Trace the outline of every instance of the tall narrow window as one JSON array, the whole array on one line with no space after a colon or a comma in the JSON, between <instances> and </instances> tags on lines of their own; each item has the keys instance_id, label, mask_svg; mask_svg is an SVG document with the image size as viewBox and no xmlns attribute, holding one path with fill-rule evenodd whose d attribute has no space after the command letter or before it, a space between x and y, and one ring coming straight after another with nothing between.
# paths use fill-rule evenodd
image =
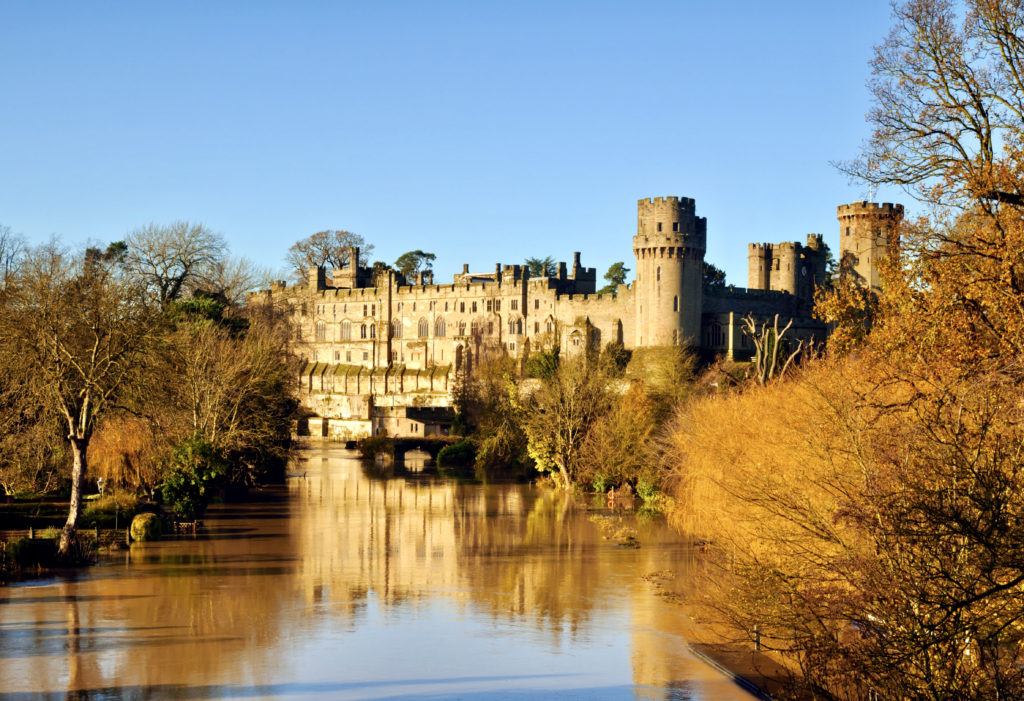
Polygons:
<instances>
[{"instance_id":1,"label":"tall narrow window","mask_svg":"<svg viewBox=\"0 0 1024 701\"><path fill-rule=\"evenodd\" d=\"M350 321L346 320L342 322L341 329L341 340L351 340L351 326Z\"/></svg>"},{"instance_id":2,"label":"tall narrow window","mask_svg":"<svg viewBox=\"0 0 1024 701\"><path fill-rule=\"evenodd\" d=\"M673 310L674 312L678 312L678 296L674 296L673 301Z\"/></svg>"},{"instance_id":3,"label":"tall narrow window","mask_svg":"<svg viewBox=\"0 0 1024 701\"><path fill-rule=\"evenodd\" d=\"M360 338L362 339L366 339L367 337L367 325L363 323L360 327Z\"/></svg>"},{"instance_id":4,"label":"tall narrow window","mask_svg":"<svg viewBox=\"0 0 1024 701\"><path fill-rule=\"evenodd\" d=\"M660 272L661 274L660 266L658 266L656 272L656 280L659 281L660 281L661 277Z\"/></svg>"},{"instance_id":5,"label":"tall narrow window","mask_svg":"<svg viewBox=\"0 0 1024 701\"><path fill-rule=\"evenodd\" d=\"M660 232L662 231L662 224L663 223L659 222L657 224L657 231Z\"/></svg>"},{"instance_id":6,"label":"tall narrow window","mask_svg":"<svg viewBox=\"0 0 1024 701\"><path fill-rule=\"evenodd\" d=\"M673 222L673 232L678 232L679 230L679 223L677 222Z\"/></svg>"},{"instance_id":7,"label":"tall narrow window","mask_svg":"<svg viewBox=\"0 0 1024 701\"><path fill-rule=\"evenodd\" d=\"M401 320L396 319L391 322L391 338L401 338L402 327Z\"/></svg>"},{"instance_id":8,"label":"tall narrow window","mask_svg":"<svg viewBox=\"0 0 1024 701\"><path fill-rule=\"evenodd\" d=\"M418 323L418 337L425 338L429 336L429 321L425 318L421 318Z\"/></svg>"},{"instance_id":9,"label":"tall narrow window","mask_svg":"<svg viewBox=\"0 0 1024 701\"><path fill-rule=\"evenodd\" d=\"M315 329L315 337L316 341L326 341L326 324L321 321L317 321Z\"/></svg>"},{"instance_id":10,"label":"tall narrow window","mask_svg":"<svg viewBox=\"0 0 1024 701\"><path fill-rule=\"evenodd\" d=\"M369 327L369 337L372 339L376 338L375 337L375 331L376 327L375 324L370 324Z\"/></svg>"},{"instance_id":11,"label":"tall narrow window","mask_svg":"<svg viewBox=\"0 0 1024 701\"><path fill-rule=\"evenodd\" d=\"M435 337L444 337L446 334L446 326L445 322L443 318L438 318L435 323Z\"/></svg>"}]
</instances>

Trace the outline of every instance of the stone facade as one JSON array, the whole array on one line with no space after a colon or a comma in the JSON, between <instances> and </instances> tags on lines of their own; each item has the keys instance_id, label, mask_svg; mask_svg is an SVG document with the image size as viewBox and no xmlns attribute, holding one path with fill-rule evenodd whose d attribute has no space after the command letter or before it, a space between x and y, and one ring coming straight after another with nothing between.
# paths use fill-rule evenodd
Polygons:
<instances>
[{"instance_id":1,"label":"stone facade","mask_svg":"<svg viewBox=\"0 0 1024 701\"><path fill-rule=\"evenodd\" d=\"M639 200L637 233L633 238L636 278L632 286L620 285L614 294L596 295L597 270L583 267L577 252L570 267L560 262L554 276L531 278L524 266L496 264L493 271L471 272L466 265L450 284L435 284L429 275L410 281L388 267L376 271L358 265L358 249L350 251L349 264L341 269L312 268L304 285L280 283L250 296L250 302L288 305L295 317L300 353L306 362L299 379L304 408L312 414L311 433L349 441L383 433L402 437L445 433L456 377L472 370L476 360L491 353L523 360L531 351L558 346L563 354L574 355L615 342L628 349L664 345L689 345L709 357L746 360L753 348L741 331L741 319L750 314L764 321L779 313L782 325L792 319L791 337L823 341L826 328L811 316L814 287L825 279L828 250L819 234L808 235L807 243L751 244L748 251L749 288L706 288L702 277L707 230L705 218L697 216L692 198L661 197ZM856 271L873 286L877 278L874 269L902 213L902 206L859 203L839 207L841 250L856 258Z\"/></svg>"}]
</instances>

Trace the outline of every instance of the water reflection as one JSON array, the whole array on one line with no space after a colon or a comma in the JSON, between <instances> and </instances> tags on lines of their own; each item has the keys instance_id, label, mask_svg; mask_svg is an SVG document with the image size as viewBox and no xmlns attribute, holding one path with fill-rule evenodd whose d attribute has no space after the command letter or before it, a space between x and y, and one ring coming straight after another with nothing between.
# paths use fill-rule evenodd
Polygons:
<instances>
[{"instance_id":1,"label":"water reflection","mask_svg":"<svg viewBox=\"0 0 1024 701\"><path fill-rule=\"evenodd\" d=\"M326 446L304 452L286 488L268 491L259 503L215 508L200 537L136 546L119 561L88 571L80 580L0 589L0 701L34 691L76 698L150 698L283 697L364 698L433 697L504 698L523 694L585 696L589 698L745 698L736 688L687 654L680 613L656 598L639 575L650 571L687 568L688 550L657 524L638 525L641 549L622 548L603 538L585 513L571 507L565 496L522 485L470 485L436 479L426 464L393 468L390 477L362 466L349 452Z\"/></svg>"}]
</instances>

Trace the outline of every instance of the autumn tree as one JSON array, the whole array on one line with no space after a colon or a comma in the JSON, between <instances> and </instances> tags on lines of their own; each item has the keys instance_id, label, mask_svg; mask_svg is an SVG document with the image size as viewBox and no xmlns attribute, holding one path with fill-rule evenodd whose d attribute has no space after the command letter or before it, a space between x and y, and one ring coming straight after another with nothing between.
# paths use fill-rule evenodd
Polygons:
<instances>
[{"instance_id":1,"label":"autumn tree","mask_svg":"<svg viewBox=\"0 0 1024 701\"><path fill-rule=\"evenodd\" d=\"M305 280L311 267L320 266L342 268L349 263L349 247L358 247L360 251L359 265L366 265L374 248L373 244L367 244L363 236L352 232L341 230L323 230L315 233L294 243L289 249L286 258L287 265L291 266L297 279L301 281Z\"/></svg>"},{"instance_id":2,"label":"autumn tree","mask_svg":"<svg viewBox=\"0 0 1024 701\"><path fill-rule=\"evenodd\" d=\"M31 251L4 293L4 302L0 307L0 341L5 366L20 366L26 372L26 391L35 401L48 406L61 418L72 454L70 511L61 535L59 549L65 557L71 552L81 507L83 478L87 469L89 443L99 420L116 407L138 374L139 362L152 343L157 318L144 285L116 260L102 255L72 255L52 243Z\"/></svg>"},{"instance_id":3,"label":"autumn tree","mask_svg":"<svg viewBox=\"0 0 1024 701\"><path fill-rule=\"evenodd\" d=\"M580 475L582 447L585 437L597 418L607 411L610 399L607 377L583 359L562 360L552 376L535 387L534 391L523 399L519 406L520 424L527 439L527 449L538 470L551 473L560 488L571 490Z\"/></svg>"},{"instance_id":4,"label":"autumn tree","mask_svg":"<svg viewBox=\"0 0 1024 701\"><path fill-rule=\"evenodd\" d=\"M225 262L226 244L221 236L202 224L178 221L167 225L150 224L131 231L125 240L124 261L127 271L144 284L146 290L161 307L190 293L208 283L216 276L218 266Z\"/></svg>"}]
</instances>

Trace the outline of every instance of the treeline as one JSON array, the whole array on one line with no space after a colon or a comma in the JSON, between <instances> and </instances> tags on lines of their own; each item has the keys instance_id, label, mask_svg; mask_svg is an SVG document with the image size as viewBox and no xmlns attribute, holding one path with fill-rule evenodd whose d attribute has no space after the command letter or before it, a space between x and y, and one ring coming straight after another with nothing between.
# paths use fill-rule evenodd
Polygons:
<instances>
[{"instance_id":1,"label":"treeline","mask_svg":"<svg viewBox=\"0 0 1024 701\"><path fill-rule=\"evenodd\" d=\"M556 337L547 349L531 354L522 365L505 356L487 358L462 380L456 392L457 416L453 431L467 437L463 442L445 450L439 457L440 464L459 460L471 462L479 476L544 473L558 489L605 492L613 489L636 494L652 505L663 496L662 488L667 472L662 462L661 436L677 405L696 391L694 355L681 347L652 348L629 352L616 344L561 358Z\"/></svg>"},{"instance_id":2,"label":"treeline","mask_svg":"<svg viewBox=\"0 0 1024 701\"><path fill-rule=\"evenodd\" d=\"M897 6L895 27L874 58L872 136L863 159L842 166L867 182L900 184L925 204L926 216L905 222L883 271L883 292L875 295L850 276L819 298L819 313L835 325L827 358L800 368L786 380L689 403L671 422L669 432L678 525L708 542L705 609L740 637L780 653L798 670L789 691L796 697L830 699L1024 699L1024 347L1024 42L1024 7L1019 2L918 0Z\"/></svg>"},{"instance_id":3,"label":"treeline","mask_svg":"<svg viewBox=\"0 0 1024 701\"><path fill-rule=\"evenodd\" d=\"M63 492L70 496L70 513L61 535L60 553L72 553L85 484L103 481L107 489L152 494L181 515L193 518L220 487L232 484L250 484L282 473L296 404L289 362L293 333L287 318L269 306L245 307L245 293L269 277L243 260L230 259L223 238L202 226L180 222L169 226L150 225L134 231L123 241L74 253L56 241L32 248L6 228L0 230L0 484L8 496Z\"/></svg>"}]
</instances>

